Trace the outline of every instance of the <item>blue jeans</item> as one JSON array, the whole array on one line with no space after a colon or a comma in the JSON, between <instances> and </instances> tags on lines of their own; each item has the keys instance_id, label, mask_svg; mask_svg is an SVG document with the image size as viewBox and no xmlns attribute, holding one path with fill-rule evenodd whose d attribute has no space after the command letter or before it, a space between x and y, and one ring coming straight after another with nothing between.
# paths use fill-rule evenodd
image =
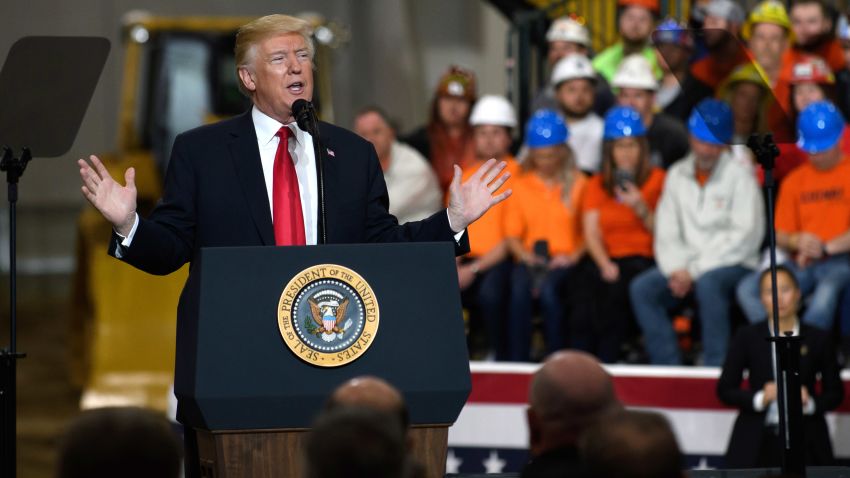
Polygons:
<instances>
[{"instance_id":1,"label":"blue jeans","mask_svg":"<svg viewBox=\"0 0 850 478\"><path fill-rule=\"evenodd\" d=\"M534 310L533 281L531 271L523 264L515 264L512 275L510 313L508 324L508 361L529 361L533 326L532 322ZM543 320L545 346L547 354L562 349L565 343L564 332L565 311L564 296L564 285L573 267L554 269L546 272L540 284L538 299L540 307L540 314Z\"/></svg>"},{"instance_id":2,"label":"blue jeans","mask_svg":"<svg viewBox=\"0 0 850 478\"><path fill-rule=\"evenodd\" d=\"M631 281L630 292L632 303L637 320L643 332L646 348L652 364L676 365L681 364L681 354L668 312L682 301L673 296L668 286L668 278L663 275L658 268L651 268ZM741 266L729 266L710 270L699 277L694 284L694 288L700 321L702 325L702 337L704 353L704 364L708 366L721 366L725 357L730 333L729 311L735 288L738 282L750 270Z\"/></svg>"},{"instance_id":3,"label":"blue jeans","mask_svg":"<svg viewBox=\"0 0 850 478\"><path fill-rule=\"evenodd\" d=\"M494 353L496 360L505 360L505 317L507 313L507 296L513 263L506 260L480 273L470 287L460 292L463 305L469 309L471 313L479 318L487 338L487 344L489 351ZM480 333L480 330L471 330L470 334Z\"/></svg>"},{"instance_id":4,"label":"blue jeans","mask_svg":"<svg viewBox=\"0 0 850 478\"><path fill-rule=\"evenodd\" d=\"M850 263L846 254L842 254L827 258L801 269L792 260L782 264L793 271L800 286L802 296L805 297L806 310L802 317L804 323L826 330L831 330L841 294L850 282ZM737 299L749 321L753 323L767 319L767 314L761 302L759 282L761 272L754 272L741 281L736 291Z\"/></svg>"}]
</instances>

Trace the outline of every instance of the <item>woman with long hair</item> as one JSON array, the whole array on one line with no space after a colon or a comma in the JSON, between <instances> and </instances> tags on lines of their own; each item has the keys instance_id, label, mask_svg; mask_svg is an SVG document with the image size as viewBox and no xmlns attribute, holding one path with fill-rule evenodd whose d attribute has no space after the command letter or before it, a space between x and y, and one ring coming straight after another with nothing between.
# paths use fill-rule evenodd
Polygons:
<instances>
[{"instance_id":1,"label":"woman with long hair","mask_svg":"<svg viewBox=\"0 0 850 478\"><path fill-rule=\"evenodd\" d=\"M579 210L586 179L576 166L571 149L567 144L568 131L564 120L553 110L543 110L536 113L528 123L526 135L528 154L523 164L523 174L514 180L512 197L508 204L505 229L508 247L516 263L512 276L510 315L508 323L508 359L514 361L529 361L535 298L539 300L546 352L550 353L564 347L565 341L563 324L565 317L564 288L574 266L582 256L584 250L580 231Z\"/></svg>"},{"instance_id":2,"label":"woman with long hair","mask_svg":"<svg viewBox=\"0 0 850 478\"><path fill-rule=\"evenodd\" d=\"M584 239L588 254L579 264L574 285L571 290L573 309L570 319L569 333L571 346L597 355L603 362L612 363L619 359L623 342L631 331L637 331L629 299L629 284L635 276L654 265L653 254L653 232L654 210L663 189L664 172L659 168L651 166L648 141L643 123L637 111L627 107L616 107L606 114L601 173L589 180L582 204L582 219Z\"/></svg>"}]
</instances>

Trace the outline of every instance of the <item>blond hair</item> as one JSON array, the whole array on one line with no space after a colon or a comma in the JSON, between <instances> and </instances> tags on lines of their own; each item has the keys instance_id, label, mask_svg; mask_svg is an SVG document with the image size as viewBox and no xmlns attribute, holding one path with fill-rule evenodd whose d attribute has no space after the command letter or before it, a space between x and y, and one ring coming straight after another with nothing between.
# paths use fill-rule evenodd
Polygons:
<instances>
[{"instance_id":1,"label":"blond hair","mask_svg":"<svg viewBox=\"0 0 850 478\"><path fill-rule=\"evenodd\" d=\"M304 39L310 59L314 58L315 48L312 38L313 28L308 21L296 17L279 14L272 14L257 19L242 26L237 32L235 50L235 60L237 73L242 68L247 68L255 55L255 48L257 44L268 37L292 33L300 34ZM245 87L239 77L238 86L241 91L250 97L250 93Z\"/></svg>"}]
</instances>

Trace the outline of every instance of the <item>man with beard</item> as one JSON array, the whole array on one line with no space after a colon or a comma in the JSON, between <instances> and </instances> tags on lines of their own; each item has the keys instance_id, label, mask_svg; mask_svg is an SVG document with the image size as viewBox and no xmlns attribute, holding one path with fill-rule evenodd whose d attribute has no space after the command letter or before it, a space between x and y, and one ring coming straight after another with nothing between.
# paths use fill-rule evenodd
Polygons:
<instances>
[{"instance_id":1,"label":"man with beard","mask_svg":"<svg viewBox=\"0 0 850 478\"><path fill-rule=\"evenodd\" d=\"M551 84L554 88L560 112L564 115L570 134L568 142L574 153L577 167L590 175L598 171L601 159L601 144L604 124L600 117L592 111L594 93L597 77L588 58L582 55L573 55L562 60L557 64L553 72Z\"/></svg>"},{"instance_id":2,"label":"man with beard","mask_svg":"<svg viewBox=\"0 0 850 478\"><path fill-rule=\"evenodd\" d=\"M824 58L832 71L839 71L845 67L845 56L840 42L832 33L833 21L825 3L821 0L798 0L793 2L790 11L791 26L794 36L794 44L783 58L783 64L795 64L801 56L814 55Z\"/></svg>"},{"instance_id":3,"label":"man with beard","mask_svg":"<svg viewBox=\"0 0 850 478\"><path fill-rule=\"evenodd\" d=\"M679 159L685 156L689 149L686 131L682 123L672 116L659 112L655 112L655 95L659 84L652 73L651 66L642 55L635 54L625 59L618 70L612 82L612 86L617 90L617 100L619 105L633 108L640 114L647 131L647 138L650 144L651 164L666 169Z\"/></svg>"},{"instance_id":4,"label":"man with beard","mask_svg":"<svg viewBox=\"0 0 850 478\"><path fill-rule=\"evenodd\" d=\"M711 94L706 87L703 92L697 92L692 89L686 92L685 87L694 81L689 71L690 61L695 49L694 41L690 32L686 30L687 27L678 23L673 19L668 19L660 24L653 35L653 43L655 47L657 62L662 72L662 76L655 100L656 107L684 123L693 107L699 100Z\"/></svg>"},{"instance_id":5,"label":"man with beard","mask_svg":"<svg viewBox=\"0 0 850 478\"><path fill-rule=\"evenodd\" d=\"M659 10L658 0L618 0L618 20L617 25L621 38L619 42L604 50L593 59L593 66L606 81L611 82L622 61L627 57L633 54L643 55L652 65L653 73L660 75L656 62L655 52L650 43L650 38Z\"/></svg>"}]
</instances>

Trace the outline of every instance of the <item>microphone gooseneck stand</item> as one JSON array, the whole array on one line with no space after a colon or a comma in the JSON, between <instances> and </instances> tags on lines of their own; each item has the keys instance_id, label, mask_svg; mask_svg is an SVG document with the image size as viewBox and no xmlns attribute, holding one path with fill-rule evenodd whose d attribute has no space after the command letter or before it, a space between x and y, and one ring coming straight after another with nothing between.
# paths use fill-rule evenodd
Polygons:
<instances>
[{"instance_id":1,"label":"microphone gooseneck stand","mask_svg":"<svg viewBox=\"0 0 850 478\"><path fill-rule=\"evenodd\" d=\"M299 128L309 133L312 137L314 154L316 161L318 193L318 233L317 244L327 244L327 235L324 184L324 156L317 117L312 103L303 100L299 100L295 103L304 102L303 106L297 107L293 103L293 111Z\"/></svg>"},{"instance_id":2,"label":"microphone gooseneck stand","mask_svg":"<svg viewBox=\"0 0 850 478\"><path fill-rule=\"evenodd\" d=\"M764 185L767 201L767 224L772 285L772 318L773 334L770 338L776 359L776 375L780 441L782 445L782 474L794 474L802 477L806 477L804 445L800 369L801 336L792 336L791 330L781 333L779 329L776 260L776 234L774 221L775 209L775 192L776 188L773 172L779 151L770 133L763 136L754 134L750 136L747 144L764 170Z\"/></svg>"},{"instance_id":3,"label":"microphone gooseneck stand","mask_svg":"<svg viewBox=\"0 0 850 478\"><path fill-rule=\"evenodd\" d=\"M6 172L8 192L10 231L10 347L0 350L0 420L3 424L0 428L0 476L9 477L16 477L16 370L17 360L26 357L17 351L16 336L17 332L16 313L16 207L18 196L18 182L32 156L29 148L24 148L20 158L16 158L10 148L4 146L2 159L0 163L0 171Z\"/></svg>"}]
</instances>

